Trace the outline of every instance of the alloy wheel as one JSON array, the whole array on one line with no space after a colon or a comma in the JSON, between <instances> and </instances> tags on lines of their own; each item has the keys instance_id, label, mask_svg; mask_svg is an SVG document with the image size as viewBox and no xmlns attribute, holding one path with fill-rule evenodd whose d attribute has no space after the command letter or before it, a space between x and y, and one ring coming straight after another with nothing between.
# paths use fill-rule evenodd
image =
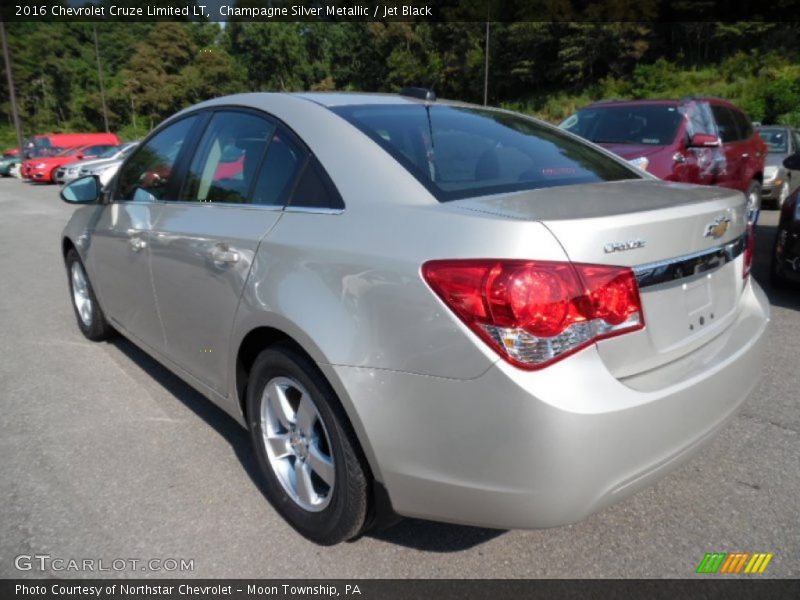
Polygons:
<instances>
[{"instance_id":1,"label":"alloy wheel","mask_svg":"<svg viewBox=\"0 0 800 600\"><path fill-rule=\"evenodd\" d=\"M296 504L307 511L318 512L326 508L331 500L335 483L335 466L330 438L317 408L307 390L293 378L280 376L268 381L263 392L260 417L263 440L270 466L284 490Z\"/></svg>"},{"instance_id":2,"label":"alloy wheel","mask_svg":"<svg viewBox=\"0 0 800 600\"><path fill-rule=\"evenodd\" d=\"M91 327L92 321L93 304L89 289L88 281L84 269L78 261L72 263L70 270L71 276L73 302L83 325L87 327Z\"/></svg>"}]
</instances>

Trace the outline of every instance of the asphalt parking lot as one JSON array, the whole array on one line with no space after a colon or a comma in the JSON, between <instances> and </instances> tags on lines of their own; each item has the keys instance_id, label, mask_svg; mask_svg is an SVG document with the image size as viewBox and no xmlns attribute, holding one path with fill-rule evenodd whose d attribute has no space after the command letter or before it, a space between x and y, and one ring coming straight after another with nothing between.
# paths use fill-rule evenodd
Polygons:
<instances>
[{"instance_id":1,"label":"asphalt parking lot","mask_svg":"<svg viewBox=\"0 0 800 600\"><path fill-rule=\"evenodd\" d=\"M57 199L57 188L0 179L0 561L0 577L57 576L329 577L333 578L492 577L691 577L706 552L773 552L765 577L799 577L800 567L800 290L780 291L770 288L766 268L778 213L767 209L761 216L754 273L771 298L772 314L763 379L741 412L701 455L647 490L574 526L538 531L500 531L406 520L390 529L337 547L320 548L298 536L275 512L262 495L246 432L203 397L122 338L97 345L84 340L74 322L59 246L59 234L73 209ZM17 571L14 557L35 554L67 559L193 559L192 572L123 571L93 572Z\"/></svg>"}]
</instances>

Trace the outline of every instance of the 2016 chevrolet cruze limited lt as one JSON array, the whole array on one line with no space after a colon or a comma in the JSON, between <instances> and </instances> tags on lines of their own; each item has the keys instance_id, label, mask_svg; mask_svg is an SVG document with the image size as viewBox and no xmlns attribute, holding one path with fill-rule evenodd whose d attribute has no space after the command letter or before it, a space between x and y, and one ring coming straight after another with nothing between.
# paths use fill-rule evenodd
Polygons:
<instances>
[{"instance_id":1,"label":"2016 chevrolet cruze limited lt","mask_svg":"<svg viewBox=\"0 0 800 600\"><path fill-rule=\"evenodd\" d=\"M271 504L303 535L325 545L352 538L389 513L503 528L538 528L573 522L651 483L692 453L735 412L757 382L769 305L749 273L753 247L741 192L658 181L600 148L539 121L505 111L398 95L257 93L218 98L186 109L159 126L126 160L107 190L89 176L64 188L63 199L80 205L64 231L62 244L78 326L90 340L121 332L248 427Z\"/></svg>"}]
</instances>

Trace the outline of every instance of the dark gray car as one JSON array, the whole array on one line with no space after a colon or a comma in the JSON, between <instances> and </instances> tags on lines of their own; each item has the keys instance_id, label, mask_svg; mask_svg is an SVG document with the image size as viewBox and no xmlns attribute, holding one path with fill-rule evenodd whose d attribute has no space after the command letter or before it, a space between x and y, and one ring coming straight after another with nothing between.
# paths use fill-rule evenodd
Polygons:
<instances>
[{"instance_id":1,"label":"dark gray car","mask_svg":"<svg viewBox=\"0 0 800 600\"><path fill-rule=\"evenodd\" d=\"M774 203L775 207L780 209L793 190L800 186L800 171L787 169L783 164L784 159L800 150L800 134L795 129L785 126L763 126L758 128L758 132L768 147L768 152L765 163L764 178L762 189L762 202Z\"/></svg>"}]
</instances>

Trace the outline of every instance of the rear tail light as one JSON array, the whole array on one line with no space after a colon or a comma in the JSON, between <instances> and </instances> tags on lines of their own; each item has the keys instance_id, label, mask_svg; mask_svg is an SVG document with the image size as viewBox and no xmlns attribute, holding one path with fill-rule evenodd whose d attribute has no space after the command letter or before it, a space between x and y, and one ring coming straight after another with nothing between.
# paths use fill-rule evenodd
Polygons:
<instances>
[{"instance_id":1,"label":"rear tail light","mask_svg":"<svg viewBox=\"0 0 800 600\"><path fill-rule=\"evenodd\" d=\"M636 279L631 268L562 262L507 260L442 260L425 263L421 269L424 279L449 308L474 332L507 361L525 369L540 369L599 340L641 329L645 323Z\"/></svg>"},{"instance_id":2,"label":"rear tail light","mask_svg":"<svg viewBox=\"0 0 800 600\"><path fill-rule=\"evenodd\" d=\"M755 246L755 231L752 224L748 224L746 232L746 237L744 255L743 278L746 279L749 277L751 270Z\"/></svg>"}]
</instances>

